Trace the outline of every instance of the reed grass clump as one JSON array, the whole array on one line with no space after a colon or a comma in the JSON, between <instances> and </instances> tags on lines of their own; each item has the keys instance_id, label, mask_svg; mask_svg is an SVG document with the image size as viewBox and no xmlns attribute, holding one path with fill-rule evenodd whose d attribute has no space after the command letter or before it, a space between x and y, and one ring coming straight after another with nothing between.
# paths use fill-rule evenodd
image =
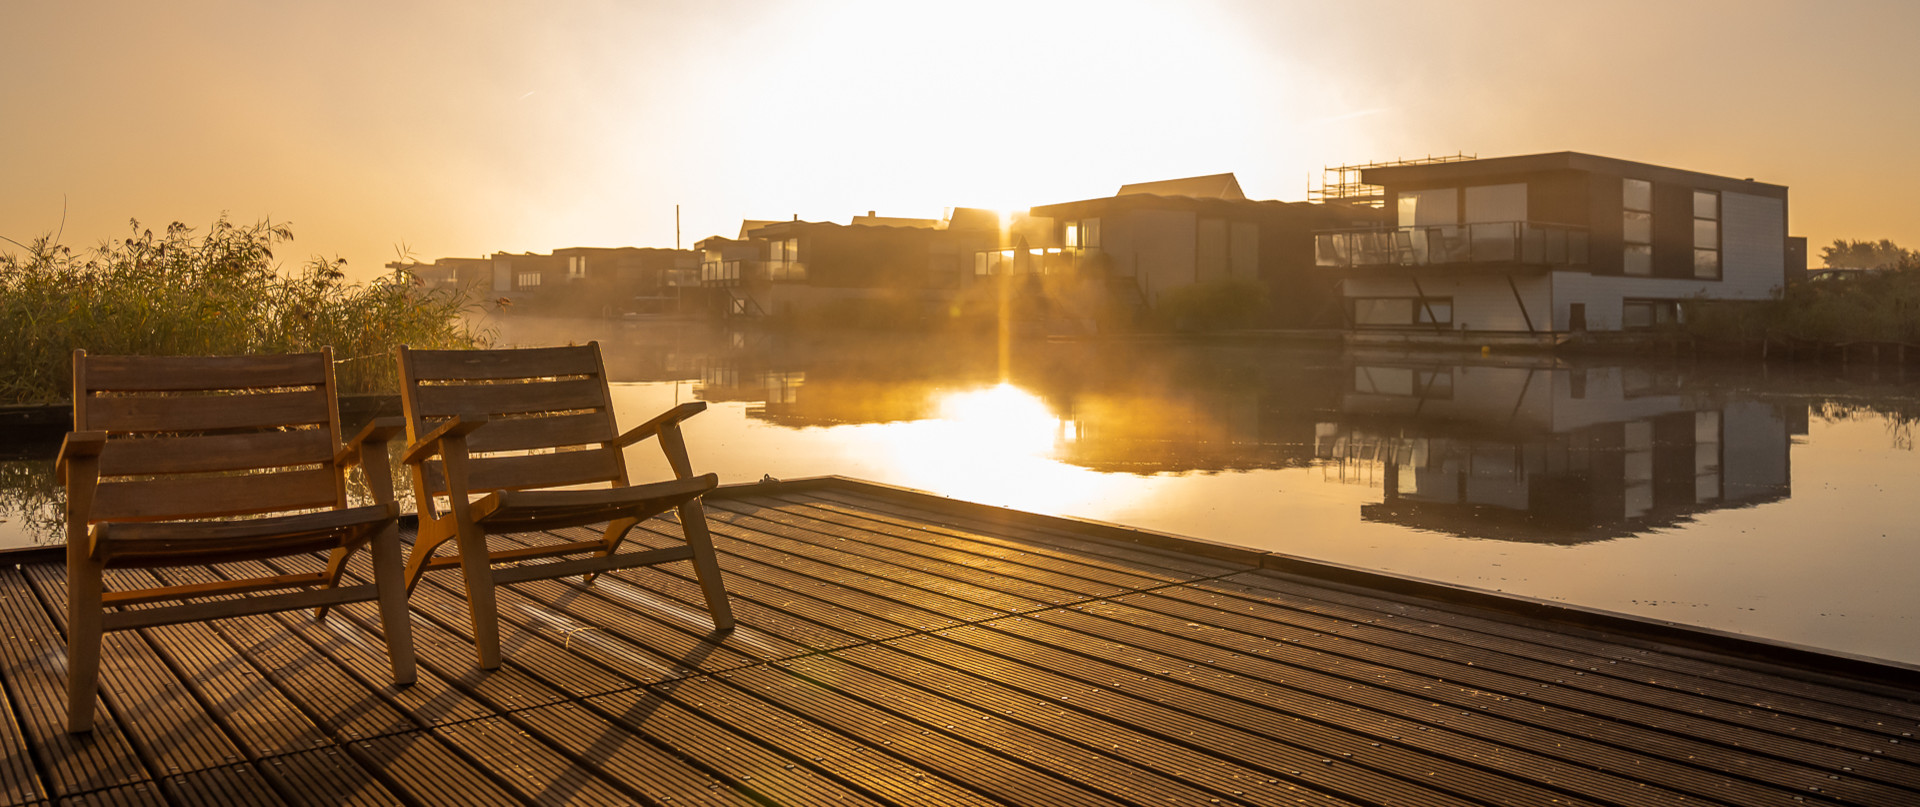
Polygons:
<instances>
[{"instance_id":1,"label":"reed grass clump","mask_svg":"<svg viewBox=\"0 0 1920 807\"><path fill-rule=\"evenodd\" d=\"M294 239L289 226L268 221L236 226L223 216L202 233L176 221L157 234L132 220L130 236L79 252L46 235L22 246L25 252L0 254L0 385L0 403L61 402L70 396L71 351L80 347L94 354L197 355L292 353L334 347L338 385L345 392L396 392L392 347L401 344L440 349L479 347L490 340L469 326L467 316L478 302L459 290L424 290L404 271L366 283L347 282L343 260L314 257L292 271L283 271L275 264L274 249Z\"/></svg>"},{"instance_id":2,"label":"reed grass clump","mask_svg":"<svg viewBox=\"0 0 1920 807\"><path fill-rule=\"evenodd\" d=\"M1892 268L1791 283L1779 299L1756 303L1695 303L1689 313L1687 328L1694 337L1725 342L1755 342L1776 338L1832 343L1871 342L1901 342L1920 345L1920 260L1907 260Z\"/></svg>"}]
</instances>

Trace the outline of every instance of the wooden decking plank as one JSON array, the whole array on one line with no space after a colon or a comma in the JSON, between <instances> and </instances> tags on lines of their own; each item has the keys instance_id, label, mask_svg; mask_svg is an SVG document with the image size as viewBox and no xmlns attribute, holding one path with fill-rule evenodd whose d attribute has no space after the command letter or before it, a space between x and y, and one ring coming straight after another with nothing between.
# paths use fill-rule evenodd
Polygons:
<instances>
[{"instance_id":1,"label":"wooden decking plank","mask_svg":"<svg viewBox=\"0 0 1920 807\"><path fill-rule=\"evenodd\" d=\"M402 687L394 684L386 640L345 612L356 603L331 609L323 621L314 619L310 611L281 612L271 615L279 624L301 636L318 651L350 674L361 688L401 711L421 727L458 722L492 715L494 711L433 670L423 668L414 683ZM297 556L273 560L274 565L260 568L295 573L318 571L324 562L318 556ZM429 648L416 636L416 654L424 654Z\"/></svg>"},{"instance_id":2,"label":"wooden decking plank","mask_svg":"<svg viewBox=\"0 0 1920 807\"><path fill-rule=\"evenodd\" d=\"M997 552L985 545L969 546L951 536L940 536L910 529L897 529L880 522L840 517L821 511L805 512L795 507L782 508L779 502L757 497L739 500L718 500L709 506L709 513L732 514L737 521L752 520L778 524L786 528L781 534L827 547L848 539L874 548L866 553L869 557L929 569L956 567L996 577L985 579L989 586L997 578L1023 583L1014 593L1055 604L1092 597L1107 596L1142 587L1117 585L1063 571L1041 564L1003 557L1011 552ZM1148 587L1154 584L1141 579Z\"/></svg>"},{"instance_id":3,"label":"wooden decking plank","mask_svg":"<svg viewBox=\"0 0 1920 807\"><path fill-rule=\"evenodd\" d=\"M1268 589L1257 595L1227 596L1208 588L1182 587L1160 592L1161 596L1211 609L1289 621L1310 629L1444 658L1461 646L1502 654L1503 660L1491 666L1539 681L1554 681L1589 691L1764 728L1770 731L1853 748L1887 746L1900 730L1884 724L1885 715L1696 679L1678 687L1662 681L1641 681L1621 676L1601 657L1572 655L1547 646L1476 632L1453 630L1382 612L1348 608L1283 589ZM1920 746L1908 746L1903 754L1889 748L1889 757L1912 759Z\"/></svg>"},{"instance_id":4,"label":"wooden decking plank","mask_svg":"<svg viewBox=\"0 0 1920 807\"><path fill-rule=\"evenodd\" d=\"M947 783L915 780L915 771L896 772L869 759L878 755L788 714L767 714L763 704L758 712L731 708L739 695L708 677L672 681L652 688L594 697L585 702L624 729L709 770L727 787L770 804L829 807L833 805L920 804L965 807L979 802L932 798L913 799L915 795L944 793ZM879 792L883 802L867 794ZM674 693L671 701L662 692Z\"/></svg>"},{"instance_id":5,"label":"wooden decking plank","mask_svg":"<svg viewBox=\"0 0 1920 807\"><path fill-rule=\"evenodd\" d=\"M861 643L866 638L834 628L817 618L805 618L791 611L773 609L740 591L751 578L722 574L737 621L736 629L726 637L727 643L759 659L782 658L800 653ZM562 578L560 582L643 613L665 613L689 628L710 620L703 594L688 564L673 564L682 567L676 570L661 566L626 569L602 575L590 586L576 577ZM846 610L815 609L815 616L830 619L851 615ZM900 628L875 621L875 625L884 625L885 635L899 635ZM785 593L783 604L797 599ZM825 606L821 601L809 600L812 605ZM756 585L753 590L758 594L763 590Z\"/></svg>"},{"instance_id":6,"label":"wooden decking plank","mask_svg":"<svg viewBox=\"0 0 1920 807\"><path fill-rule=\"evenodd\" d=\"M747 573L750 568L772 569L733 557L722 556L723 578L740 622L766 629L792 642L820 650L897 636L916 630L807 593L824 588L820 581L793 575L786 575L798 588L783 587ZM670 594L680 601L704 608L704 600L695 577L686 566L663 565L614 571L607 576L645 589ZM682 542L675 538L638 528L628 539L644 548L663 548ZM561 530L554 533L560 540L582 540L585 530ZM949 625L958 623L942 618L932 624Z\"/></svg>"},{"instance_id":7,"label":"wooden decking plank","mask_svg":"<svg viewBox=\"0 0 1920 807\"><path fill-rule=\"evenodd\" d=\"M517 807L523 803L489 774L449 748L429 731L418 731L358 741L346 747L360 764L377 773L388 787L405 802L416 805L445 805L452 807L467 805L496 805Z\"/></svg>"},{"instance_id":8,"label":"wooden decking plank","mask_svg":"<svg viewBox=\"0 0 1920 807\"><path fill-rule=\"evenodd\" d=\"M257 762L258 769L277 786L281 794L291 803L308 807L377 807L402 804L401 800L378 781L377 777L342 747L330 747L271 758Z\"/></svg>"},{"instance_id":9,"label":"wooden decking plank","mask_svg":"<svg viewBox=\"0 0 1920 807\"><path fill-rule=\"evenodd\" d=\"M258 668L288 701L292 702L329 737L357 738L413 730L419 725L389 704L355 676L339 666L271 615L252 615L212 621L206 625ZM208 582L222 578L206 566L164 570L165 579L181 583Z\"/></svg>"},{"instance_id":10,"label":"wooden decking plank","mask_svg":"<svg viewBox=\"0 0 1920 807\"><path fill-rule=\"evenodd\" d=\"M794 537L799 531L760 519L730 518L726 512L709 513L709 525L718 545L720 541L744 541L761 548L902 583L926 593L991 608L1004 613L1013 613L1081 599L1055 589L1038 590L1001 576L976 574L956 565L928 561L863 545L856 541L842 541L831 547ZM998 590L999 585L1027 590L1025 595Z\"/></svg>"},{"instance_id":11,"label":"wooden decking plank","mask_svg":"<svg viewBox=\"0 0 1920 807\"><path fill-rule=\"evenodd\" d=\"M836 602L899 624L923 630L935 625L949 625L1003 616L1008 613L959 597L920 588L889 578L887 568L870 571L837 565L755 543L759 536L749 531L736 531L730 526L714 522L711 529L723 572L748 574L770 582L804 590L810 585L822 590L815 596L834 597Z\"/></svg>"},{"instance_id":12,"label":"wooden decking plank","mask_svg":"<svg viewBox=\"0 0 1920 807\"><path fill-rule=\"evenodd\" d=\"M836 657L818 656L784 662L776 665L841 694L919 724L923 735L940 733L1019 761L1083 788L1145 807L1170 802L1203 803L1210 799L1232 798L1252 803L1293 804L1296 793L1272 793L1268 799L1246 798L1247 789L1264 790L1265 776L1216 790L1203 790L1170 773L1109 756L980 709L956 699L949 690L918 687ZM870 647L848 651L855 656L868 656L881 651ZM908 679L925 686L927 681Z\"/></svg>"},{"instance_id":13,"label":"wooden decking plank","mask_svg":"<svg viewBox=\"0 0 1920 807\"><path fill-rule=\"evenodd\" d=\"M59 807L164 807L169 803L161 788L156 783L140 783L101 790L94 790L62 798L54 803Z\"/></svg>"},{"instance_id":14,"label":"wooden decking plank","mask_svg":"<svg viewBox=\"0 0 1920 807\"><path fill-rule=\"evenodd\" d=\"M508 718L577 761L629 790L655 801L684 805L712 804L733 807L755 807L756 801L732 789L687 760L666 751L607 718L585 704L564 704L515 712Z\"/></svg>"},{"instance_id":15,"label":"wooden decking plank","mask_svg":"<svg viewBox=\"0 0 1920 807\"><path fill-rule=\"evenodd\" d=\"M140 632L238 746L248 759L294 752L330 743L329 737L271 682L249 658L209 624L190 623L146 629ZM151 572L142 585L176 585L187 581L186 577L164 569L155 576ZM214 599L233 599L234 594Z\"/></svg>"},{"instance_id":16,"label":"wooden decking plank","mask_svg":"<svg viewBox=\"0 0 1920 807\"><path fill-rule=\"evenodd\" d=\"M1169 575L1180 574L1189 575L1186 579L1213 577L1248 570L1244 565L1142 545L1133 545L1097 539L1056 528L1002 523L926 507L920 507L853 489L815 489L807 493L820 499L856 506L878 513L891 513L909 519L985 534L997 535L1038 544L1082 551L1095 558L1109 558L1121 563L1137 563L1141 568L1162 570ZM1181 582L1170 578L1168 582Z\"/></svg>"},{"instance_id":17,"label":"wooden decking plank","mask_svg":"<svg viewBox=\"0 0 1920 807\"><path fill-rule=\"evenodd\" d=\"M1118 804L1113 799L1058 777L1023 760L1010 758L942 733L927 731L913 721L895 716L830 690L805 678L769 668L751 668L728 674L724 680L749 693L858 740L869 747L881 747L914 765L997 800L1032 804L1077 805Z\"/></svg>"},{"instance_id":18,"label":"wooden decking plank","mask_svg":"<svg viewBox=\"0 0 1920 807\"><path fill-rule=\"evenodd\" d=\"M1166 703L1186 699L1166 690L1173 683L1338 726L1378 743L1398 745L1592 795L1601 800L1653 804L1702 799L1737 804L1793 804L1788 794L1745 781L1590 741L1580 737L1506 722L1485 715L1446 708L1442 704L1321 674L1310 667L1287 667L1261 658L1241 656L1173 638L1137 645L1030 619L999 621L985 625L1039 647L1084 654L1116 667L1101 683ZM1026 646L973 638L975 647L1001 653L1029 653ZM1202 706L1198 710L1211 716L1223 711Z\"/></svg>"},{"instance_id":19,"label":"wooden decking plank","mask_svg":"<svg viewBox=\"0 0 1920 807\"><path fill-rule=\"evenodd\" d=\"M506 663L497 671L478 670L471 635L471 621L460 580L428 573L410 596L417 655L423 663L432 665L438 675L462 686L467 692L499 709L527 708L634 686L641 680L657 677L657 673L646 673L645 678L622 676L615 668L632 669L633 648L620 647L608 663L604 653L591 652L590 642L553 640L556 631L548 622L527 618L518 607L502 607L500 644ZM363 631L374 632L380 624L376 605L368 602L346 605L341 612L359 624ZM361 582L370 571L363 560L349 562L348 573ZM649 660L643 671L656 671L662 666ZM498 593L511 594L505 586Z\"/></svg>"},{"instance_id":20,"label":"wooden decking plank","mask_svg":"<svg viewBox=\"0 0 1920 807\"><path fill-rule=\"evenodd\" d=\"M1175 655L1235 672L1272 675L1276 683L1305 679L1304 671L1314 671L1347 679L1347 686L1394 691L1436 704L1450 704L1459 715L1412 712L1425 725L1468 733L1485 726L1483 714L1610 744L1620 749L1645 752L1727 774L1803 791L1810 788L1840 788L1872 794L1886 794L1888 785L1867 781L1853 768L1844 780L1829 778L1842 775L1841 768L1823 769L1693 737L1680 736L1521 697L1510 697L1446 679L1428 677L1307 648L1288 638L1270 639L1231 633L1227 628L1191 627L1192 632L1206 632L1218 650L1189 645ZM1066 611L1042 613L1024 624L1007 622L1003 629L1019 630L1024 639L1049 645L1075 642L1080 634L1104 636L1110 644L1101 648L1103 654L1112 656L1115 647L1169 646L1170 633L1155 633L1150 626L1185 629L1199 624L1140 612L1124 614L1133 622ZM1292 671L1248 670L1265 658L1297 668ZM1503 739L1496 729L1491 738L1518 746L1518 738ZM1722 780L1718 788L1741 789L1733 780ZM1702 790L1674 778L1673 787ZM1877 765L1864 759L1845 767ZM1617 772L1631 776L1631 767Z\"/></svg>"},{"instance_id":21,"label":"wooden decking plank","mask_svg":"<svg viewBox=\"0 0 1920 807\"><path fill-rule=\"evenodd\" d=\"M1409 620L1424 630L1451 630L1478 637L1501 637L1551 654L1559 652L1567 664L1595 671L1610 665L1607 674L1643 683L1692 691L1740 686L1743 698L1791 707L1809 714L1823 714L1822 705L1874 716L1880 721L1890 716L1907 719L1907 727L1896 730L1889 724L1888 733L1920 732L1920 701L1895 699L1868 692L1679 655L1649 650L1474 614L1439 603L1422 604L1356 593L1286 574L1261 571L1196 585L1197 590L1217 591L1258 600L1273 590L1309 592L1314 599L1352 608L1355 613L1381 613Z\"/></svg>"},{"instance_id":22,"label":"wooden decking plank","mask_svg":"<svg viewBox=\"0 0 1920 807\"><path fill-rule=\"evenodd\" d=\"M1042 565L1122 588L1137 589L1188 581L1208 575L1170 572L1158 563L1163 557L1152 553L1129 553L1114 544L1072 539L1024 540L977 530L970 530L933 520L936 514L926 513L914 518L815 496L793 493L766 497L766 501L779 502L786 511L907 538L966 547L968 551L1031 565Z\"/></svg>"},{"instance_id":23,"label":"wooden decking plank","mask_svg":"<svg viewBox=\"0 0 1920 807\"><path fill-rule=\"evenodd\" d=\"M1526 663L1464 645L1437 650L1426 646L1427 655L1328 632L1371 633L1366 626L1334 625L1323 619L1296 619L1280 622L1187 604L1156 595L1132 595L1089 606L1084 612L1115 615L1120 621L1152 620L1144 614L1161 612L1165 624L1198 624L1237 631L1252 636L1287 639L1309 648L1440 680L1464 684L1481 692L1542 702L1601 716L1618 722L1692 736L1705 741L1772 754L1780 759L1815 763L1836 770L1864 754L1883 757L1875 769L1890 783L1920 788L1920 769L1877 752L1875 744L1863 743L1850 754L1836 739L1852 739L1840 730L1818 738L1795 737L1769 730L1764 721L1726 712L1720 704L1649 697L1644 700L1582 688L1579 683L1596 676L1572 675L1542 681L1511 670Z\"/></svg>"},{"instance_id":24,"label":"wooden decking plank","mask_svg":"<svg viewBox=\"0 0 1920 807\"><path fill-rule=\"evenodd\" d=\"M500 719L487 719L438 727L433 732L451 746L460 750L477 765L491 771L525 802L536 804L630 805L635 801L634 795L613 786L592 769L583 766L524 732L516 724Z\"/></svg>"},{"instance_id":25,"label":"wooden decking plank","mask_svg":"<svg viewBox=\"0 0 1920 807\"><path fill-rule=\"evenodd\" d=\"M289 803L266 777L251 764L239 764L197 771L186 774L168 777L161 782L162 789L173 803L192 805L284 805Z\"/></svg>"},{"instance_id":26,"label":"wooden decking plank","mask_svg":"<svg viewBox=\"0 0 1920 807\"><path fill-rule=\"evenodd\" d=\"M1152 692L1150 687L1132 686L1144 677L1125 673L1106 663L1026 642L1015 648L1005 635L976 625L897 641L893 645L936 662L975 670L1001 664L1004 683L1095 715L1283 777L1346 800L1384 804L1535 804L1590 804L1594 802L1497 775L1448 759L1382 743L1299 719L1215 700L1205 704L1215 710L1193 712L1194 692ZM1022 669L1004 670L1009 659L1021 659ZM996 659L985 654L1010 649L1014 653Z\"/></svg>"},{"instance_id":27,"label":"wooden decking plank","mask_svg":"<svg viewBox=\"0 0 1920 807\"><path fill-rule=\"evenodd\" d=\"M12 705L13 698L6 691L9 685L4 676L0 676L0 803L9 806L46 802L48 795L40 776L34 765L22 724ZM0 586L0 598L14 596ZM13 638L10 631L0 635L10 642ZM5 630L5 623L0 621L0 630Z\"/></svg>"},{"instance_id":28,"label":"wooden decking plank","mask_svg":"<svg viewBox=\"0 0 1920 807\"><path fill-rule=\"evenodd\" d=\"M75 736L66 731L66 648L64 639L20 570L0 568L0 631L8 638L0 644L0 676L4 676L15 717L21 721L21 732L34 751L37 772L44 777L39 784L54 799L133 784L153 790L152 776L118 723L112 710L96 697L94 730Z\"/></svg>"},{"instance_id":29,"label":"wooden decking plank","mask_svg":"<svg viewBox=\"0 0 1920 807\"><path fill-rule=\"evenodd\" d=\"M1288 779L1275 776L1078 710L1062 708L1053 701L996 682L1007 661L993 658L989 669L965 669L939 664L888 645L871 645L835 652L832 656L931 690L979 709L1088 747L1128 763L1178 777L1195 785L1253 804L1349 804L1330 795L1306 789Z\"/></svg>"},{"instance_id":30,"label":"wooden decking plank","mask_svg":"<svg viewBox=\"0 0 1920 807\"><path fill-rule=\"evenodd\" d=\"M116 631L103 635L100 665L100 695L115 707L115 716L123 730L158 775L170 775L231 764L244 758L239 750L138 631ZM67 606L65 571L52 565L36 564L24 569L57 626L64 629ZM108 575L109 590L130 587L150 587L156 583L147 575L129 570L116 570Z\"/></svg>"}]
</instances>

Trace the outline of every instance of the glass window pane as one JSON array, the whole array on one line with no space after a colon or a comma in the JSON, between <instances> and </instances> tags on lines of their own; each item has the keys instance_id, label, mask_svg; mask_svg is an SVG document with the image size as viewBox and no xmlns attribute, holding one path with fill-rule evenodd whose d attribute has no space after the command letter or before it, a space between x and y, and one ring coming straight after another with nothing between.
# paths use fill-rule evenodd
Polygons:
<instances>
[{"instance_id":1,"label":"glass window pane","mask_svg":"<svg viewBox=\"0 0 1920 807\"><path fill-rule=\"evenodd\" d=\"M1450 324L1452 320L1451 298L1428 298L1421 302L1415 313L1418 322L1422 324Z\"/></svg>"},{"instance_id":2,"label":"glass window pane","mask_svg":"<svg viewBox=\"0 0 1920 807\"><path fill-rule=\"evenodd\" d=\"M1497 185L1469 187L1465 189L1466 213L1464 221L1468 223L1527 221L1527 186L1523 183Z\"/></svg>"},{"instance_id":3,"label":"glass window pane","mask_svg":"<svg viewBox=\"0 0 1920 807\"><path fill-rule=\"evenodd\" d=\"M1623 240L1631 244L1649 244L1651 240L1651 225L1650 214L1645 212L1628 211L1623 214Z\"/></svg>"},{"instance_id":4,"label":"glass window pane","mask_svg":"<svg viewBox=\"0 0 1920 807\"><path fill-rule=\"evenodd\" d=\"M1645 180L1625 179L1623 185L1623 207L1628 210L1651 211L1651 183Z\"/></svg>"},{"instance_id":5,"label":"glass window pane","mask_svg":"<svg viewBox=\"0 0 1920 807\"><path fill-rule=\"evenodd\" d=\"M1412 323L1412 315L1413 299L1355 299L1354 304L1354 318L1357 325L1406 325Z\"/></svg>"},{"instance_id":6,"label":"glass window pane","mask_svg":"<svg viewBox=\"0 0 1920 807\"><path fill-rule=\"evenodd\" d=\"M1397 199L1400 226L1413 226L1458 223L1458 191L1454 188L1432 189L1400 192Z\"/></svg>"},{"instance_id":7,"label":"glass window pane","mask_svg":"<svg viewBox=\"0 0 1920 807\"><path fill-rule=\"evenodd\" d=\"M1079 227L1077 222L1071 222L1065 225L1065 245L1068 247L1079 247Z\"/></svg>"},{"instance_id":8,"label":"glass window pane","mask_svg":"<svg viewBox=\"0 0 1920 807\"><path fill-rule=\"evenodd\" d=\"M1082 246L1090 248L1097 248L1102 246L1100 220L1099 218L1090 218L1081 222L1082 234Z\"/></svg>"},{"instance_id":9,"label":"glass window pane","mask_svg":"<svg viewBox=\"0 0 1920 807\"><path fill-rule=\"evenodd\" d=\"M1703 219L1719 219L1719 195L1713 192L1695 191L1693 195L1693 217Z\"/></svg>"},{"instance_id":10,"label":"glass window pane","mask_svg":"<svg viewBox=\"0 0 1920 807\"><path fill-rule=\"evenodd\" d=\"M1697 248L1718 248L1719 240L1718 221L1703 219L1695 219L1693 223L1693 246Z\"/></svg>"},{"instance_id":11,"label":"glass window pane","mask_svg":"<svg viewBox=\"0 0 1920 807\"><path fill-rule=\"evenodd\" d=\"M1650 328L1653 324L1653 313L1652 306L1647 303L1642 302L1638 303L1623 303L1622 314L1622 328Z\"/></svg>"},{"instance_id":12,"label":"glass window pane","mask_svg":"<svg viewBox=\"0 0 1920 807\"><path fill-rule=\"evenodd\" d=\"M1719 251L1712 249L1694 249L1694 277L1699 278L1716 278L1720 276Z\"/></svg>"},{"instance_id":13,"label":"glass window pane","mask_svg":"<svg viewBox=\"0 0 1920 807\"><path fill-rule=\"evenodd\" d=\"M1630 275L1651 275L1651 246L1646 244L1628 244L1625 249L1623 257L1623 273Z\"/></svg>"}]
</instances>

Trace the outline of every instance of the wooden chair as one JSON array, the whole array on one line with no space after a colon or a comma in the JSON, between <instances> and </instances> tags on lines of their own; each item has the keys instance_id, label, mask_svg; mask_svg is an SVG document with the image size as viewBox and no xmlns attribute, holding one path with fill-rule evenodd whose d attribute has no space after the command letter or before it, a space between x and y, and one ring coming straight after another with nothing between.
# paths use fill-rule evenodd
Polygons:
<instances>
[{"instance_id":1,"label":"wooden chair","mask_svg":"<svg viewBox=\"0 0 1920 807\"><path fill-rule=\"evenodd\" d=\"M147 357L74 355L74 429L63 444L57 466L66 486L69 601L69 731L84 732L92 728L102 635L111 631L378 599L395 682L408 685L416 677L387 444L402 429L396 418L374 422L342 447L330 349L311 354L249 357ZM326 571L105 592L104 569L202 565L279 557L330 550ZM376 583L342 587L335 585L352 551L370 545ZM374 504L348 507L345 471L355 463L364 465ZM182 603L160 608L103 612L103 607L243 594L288 587L306 591Z\"/></svg>"},{"instance_id":2,"label":"wooden chair","mask_svg":"<svg viewBox=\"0 0 1920 807\"><path fill-rule=\"evenodd\" d=\"M421 525L405 570L409 590L427 570L458 566L463 572L480 668L493 669L501 662L494 585L583 574L589 584L604 571L691 559L717 633L732 629L734 622L699 498L718 485L715 474L694 476L678 423L705 409L705 403L682 404L624 433L617 431L599 346L593 343L576 347L474 351L398 350L408 442L402 461L411 468ZM619 555L614 551L638 522L675 508L687 545ZM597 524L608 522L597 540L489 551L485 536ZM676 478L670 481L633 485L621 449L656 437ZM583 554L591 557L496 568L495 564ZM452 538L456 554L434 559L435 550ZM582 490L578 486L601 483L608 487ZM446 496L444 512L435 500Z\"/></svg>"}]
</instances>

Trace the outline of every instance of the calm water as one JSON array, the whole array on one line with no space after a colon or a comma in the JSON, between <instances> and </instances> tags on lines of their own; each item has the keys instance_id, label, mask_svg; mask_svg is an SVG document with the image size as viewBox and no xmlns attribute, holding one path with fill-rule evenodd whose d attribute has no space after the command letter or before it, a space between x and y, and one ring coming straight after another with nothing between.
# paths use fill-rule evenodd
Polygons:
<instances>
[{"instance_id":1,"label":"calm water","mask_svg":"<svg viewBox=\"0 0 1920 807\"><path fill-rule=\"evenodd\" d=\"M518 320L502 337L526 345L598 338L604 346L624 424L680 401L708 400L709 411L686 424L698 470L718 472L726 483L835 474L885 482L989 504L1103 520L1351 565L1743 633L1870 656L1920 663L1916 626L1920 468L1908 424L1920 410L1920 394L1896 372L1674 362L1560 361L1537 357L1357 353L1245 343L1181 344L1022 341L1003 352L990 342L880 335L806 339L718 333L694 326L574 325L547 331ZM0 462L1 541L33 542L27 523L46 519L54 495L47 462ZM656 449L644 444L632 452L639 473L667 474Z\"/></svg>"}]
</instances>

